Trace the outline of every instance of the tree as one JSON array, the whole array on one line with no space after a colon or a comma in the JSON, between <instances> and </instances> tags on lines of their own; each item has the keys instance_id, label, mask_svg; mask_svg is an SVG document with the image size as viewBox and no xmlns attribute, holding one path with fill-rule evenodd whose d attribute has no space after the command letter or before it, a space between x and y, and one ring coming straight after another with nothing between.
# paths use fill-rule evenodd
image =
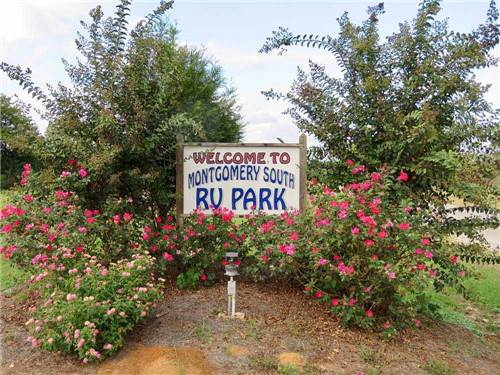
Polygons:
<instances>
[{"instance_id":1,"label":"tree","mask_svg":"<svg viewBox=\"0 0 500 375\"><path fill-rule=\"evenodd\" d=\"M233 90L225 85L221 68L206 58L200 49L179 45L176 38L178 31L164 16L174 1L160 3L159 7L134 27L129 34L127 30L130 0L121 0L113 17L105 18L100 6L90 11L91 23L81 22L86 34L79 33L76 44L80 57L74 65L64 60L65 69L72 83L71 88L60 84L45 93L31 81L30 72L3 62L0 68L46 105L49 122L46 137L47 149L52 158L54 167L60 168L69 159L75 159L92 171L88 184L80 191L93 207L102 206L108 197L114 196L133 199L137 207L147 210L167 209L173 204L175 189L175 147L177 134L182 134L190 141L235 142L242 138L242 125Z\"/></svg>"},{"instance_id":2,"label":"tree","mask_svg":"<svg viewBox=\"0 0 500 375\"><path fill-rule=\"evenodd\" d=\"M495 2L491 1L486 22L470 33L459 33L449 30L446 20L435 19L440 10L440 1L424 0L420 4L416 18L411 22L402 22L398 31L382 42L378 32L379 18L384 12L383 3L368 9L369 18L360 25L353 24L345 12L338 20L340 28L338 37L294 34L285 28L280 28L267 39L261 51L267 53L278 48L282 53L290 46L304 46L323 49L331 53L342 74L331 77L322 66L310 61L310 73L300 70L290 91L284 94L271 91L265 93L268 97L287 101L291 105L287 111L301 130L316 137L321 145L311 150L311 172L336 183L346 182L351 177L339 174L339 164L351 159L373 169L384 164L392 168L395 177L401 171L409 172L411 192L423 204L443 205L452 194L472 201L491 196L491 186L488 181L493 177L495 156L500 140L499 111L484 99L484 94L488 88L475 80L475 71L498 63L491 51L498 45L500 32ZM466 173L465 167L481 163L481 173Z\"/></svg>"},{"instance_id":3,"label":"tree","mask_svg":"<svg viewBox=\"0 0 500 375\"><path fill-rule=\"evenodd\" d=\"M18 100L16 101L4 95L0 94L0 144L1 166L1 188L6 189L18 182L19 174L24 164L29 163L39 167L41 163L40 145L42 144L43 139L28 114L29 108Z\"/></svg>"}]
</instances>

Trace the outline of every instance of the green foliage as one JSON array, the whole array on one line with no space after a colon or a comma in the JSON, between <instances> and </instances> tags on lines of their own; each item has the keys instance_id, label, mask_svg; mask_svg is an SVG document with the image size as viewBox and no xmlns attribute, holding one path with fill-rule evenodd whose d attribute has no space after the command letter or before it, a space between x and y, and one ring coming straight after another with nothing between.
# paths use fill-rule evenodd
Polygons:
<instances>
[{"instance_id":1,"label":"green foliage","mask_svg":"<svg viewBox=\"0 0 500 375\"><path fill-rule=\"evenodd\" d=\"M494 165L500 139L499 112L484 99L488 87L475 81L475 74L478 69L496 65L497 61L492 52L499 40L498 12L492 0L485 23L469 33L457 33L448 29L447 21L436 18L440 10L440 2L435 0L423 0L420 5L416 18L411 22L402 22L399 31L381 42L379 34L379 19L384 12L383 3L368 9L369 18L360 25L353 24L346 12L338 19L340 30L337 36L297 35L282 27L269 38L260 51L267 53L277 48L282 52L291 46L304 46L323 49L333 54L332 59L342 72L336 76L329 75L323 66L310 62L310 73L300 70L291 90L284 94L271 91L266 93L268 97L284 100L290 104L288 112L301 130L316 137L321 145L312 148L310 174L327 183L342 183L350 181L350 175L341 171L338 165L349 159L357 161L371 169L387 164L395 174L402 170L410 173L409 185L419 204L443 205L451 194L472 202L485 201L493 190L490 181L494 176Z\"/></svg>"},{"instance_id":2,"label":"green foliage","mask_svg":"<svg viewBox=\"0 0 500 375\"><path fill-rule=\"evenodd\" d=\"M222 273L224 265L227 261L224 254L228 251L238 251L246 237L245 229L233 221L234 213L226 208L213 209L211 215L198 211L185 219L183 228L179 229L173 221L173 216L157 217L153 225L149 225L144 228L143 239L143 245L159 258L161 267L165 267L159 271L165 271L175 264L180 272L177 278L177 286L183 289L193 289L202 285L211 285L218 274Z\"/></svg>"},{"instance_id":3,"label":"green foliage","mask_svg":"<svg viewBox=\"0 0 500 375\"><path fill-rule=\"evenodd\" d=\"M25 163L31 163L36 166L40 166L41 162L41 147L43 140L28 114L29 108L19 101L15 101L0 93L0 138L1 188L5 189L13 186L16 182L19 171Z\"/></svg>"},{"instance_id":4,"label":"green foliage","mask_svg":"<svg viewBox=\"0 0 500 375\"><path fill-rule=\"evenodd\" d=\"M23 186L8 198L10 202L1 209L0 220L2 239L1 254L12 263L7 269L2 262L2 277L5 270L8 277L21 282L29 280L33 308L28 325L33 335L28 338L34 347L77 354L85 362L108 356L123 346L125 336L135 325L152 311L161 294L153 277L154 259L142 250L134 240L142 224L128 212L119 211L120 203L114 205L114 211L101 212L97 210L84 209L79 198L75 193L61 189L67 179L73 178L82 180L89 177L81 165L77 170L63 174L56 181L58 187L51 191L37 189L37 183L40 176L32 171L30 164L23 166ZM9 287L2 279L2 286Z\"/></svg>"},{"instance_id":5,"label":"green foliage","mask_svg":"<svg viewBox=\"0 0 500 375\"><path fill-rule=\"evenodd\" d=\"M447 235L426 224L434 212L418 208L405 192L409 189L404 181L392 181L387 171L376 172L366 175L366 166L356 166L356 182L334 190L314 182L309 185L309 205L301 211L285 212L276 218L255 211L236 223L232 212L224 208L213 208L209 214L202 211L196 211L186 219L183 228L175 228L172 217L158 218L153 225L144 228L142 245L158 256L166 267L180 265L185 271L179 275L177 282L180 287L192 288L210 281L210 276L222 272L221 265L228 264L223 255L228 249L238 252L241 259L240 271L261 280L281 279L303 289L320 303L325 304L345 325L380 330L390 337L402 326L420 324L412 320L415 316L433 310L427 292L431 288L441 288L447 284L462 290L463 265L447 246L441 246Z\"/></svg>"},{"instance_id":6,"label":"green foliage","mask_svg":"<svg viewBox=\"0 0 500 375\"><path fill-rule=\"evenodd\" d=\"M153 259L147 256L136 255L130 261L124 260L111 264L107 269L95 259L89 257L73 264L77 272L68 277L60 277L63 273L55 272L43 281L53 283L52 288L41 288L42 294L40 298L44 303L39 306L29 324L33 334L31 341L33 346L40 346L45 349L75 353L85 362L107 357L123 347L125 335L141 320L154 309L154 304L161 296L160 290L151 283L151 278L147 270L151 269Z\"/></svg>"},{"instance_id":7,"label":"green foliage","mask_svg":"<svg viewBox=\"0 0 500 375\"><path fill-rule=\"evenodd\" d=\"M171 8L173 2L161 2L158 8L127 33L130 0L121 0L113 17L105 18L100 6L90 11L91 23L82 22L84 33L78 33L76 45L81 57L74 64L62 61L72 84L69 88L60 84L46 94L31 82L30 72L3 62L0 68L45 104L49 121L46 136L46 149L54 169L59 170L71 159L76 159L92 171L92 176L78 192L88 207L99 208L110 198L119 197L133 200L138 210L146 212L160 208L165 209L173 205L175 193L175 154L176 134L182 134L189 141L231 142L241 140L242 128L233 90L225 84L220 67L206 58L201 50L179 44L176 37L178 31L165 18L164 13Z\"/></svg>"}]
</instances>

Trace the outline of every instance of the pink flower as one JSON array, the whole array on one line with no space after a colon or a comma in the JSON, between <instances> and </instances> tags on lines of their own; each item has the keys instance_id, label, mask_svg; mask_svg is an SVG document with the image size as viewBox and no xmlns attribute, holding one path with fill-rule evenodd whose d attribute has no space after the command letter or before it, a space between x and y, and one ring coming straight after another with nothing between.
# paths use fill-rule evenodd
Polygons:
<instances>
[{"instance_id":1,"label":"pink flower","mask_svg":"<svg viewBox=\"0 0 500 375\"><path fill-rule=\"evenodd\" d=\"M349 300L349 306L354 306L356 303L356 299L352 298Z\"/></svg>"},{"instance_id":2,"label":"pink flower","mask_svg":"<svg viewBox=\"0 0 500 375\"><path fill-rule=\"evenodd\" d=\"M383 231L379 231L378 233L378 237L382 239L386 237L387 237L387 232Z\"/></svg>"},{"instance_id":3,"label":"pink flower","mask_svg":"<svg viewBox=\"0 0 500 375\"><path fill-rule=\"evenodd\" d=\"M320 291L316 291L318 292L315 292L314 296L317 298L321 298L323 297L323 293Z\"/></svg>"},{"instance_id":4,"label":"pink flower","mask_svg":"<svg viewBox=\"0 0 500 375\"><path fill-rule=\"evenodd\" d=\"M121 218L119 214L115 214L117 215L114 215L112 219L115 224L119 224L121 219Z\"/></svg>"},{"instance_id":5,"label":"pink flower","mask_svg":"<svg viewBox=\"0 0 500 375\"><path fill-rule=\"evenodd\" d=\"M408 181L409 177L409 175L403 171L400 171L400 173L397 179L399 181L404 182Z\"/></svg>"},{"instance_id":6,"label":"pink flower","mask_svg":"<svg viewBox=\"0 0 500 375\"><path fill-rule=\"evenodd\" d=\"M174 257L169 253L168 254L167 252L163 254L163 258L168 261L173 261Z\"/></svg>"},{"instance_id":7,"label":"pink flower","mask_svg":"<svg viewBox=\"0 0 500 375\"><path fill-rule=\"evenodd\" d=\"M351 166L354 165L354 161L350 159L346 159L348 160L346 162L347 166Z\"/></svg>"},{"instance_id":8,"label":"pink flower","mask_svg":"<svg viewBox=\"0 0 500 375\"><path fill-rule=\"evenodd\" d=\"M130 221L132 219L133 215L131 213L125 212L123 215L123 219L126 221Z\"/></svg>"},{"instance_id":9,"label":"pink flower","mask_svg":"<svg viewBox=\"0 0 500 375\"><path fill-rule=\"evenodd\" d=\"M82 348L85 342L85 339L81 338L83 339L80 339L77 345L77 348L80 349Z\"/></svg>"},{"instance_id":10,"label":"pink flower","mask_svg":"<svg viewBox=\"0 0 500 375\"><path fill-rule=\"evenodd\" d=\"M410 229L410 224L408 223L401 223L400 222L399 227L402 230L406 230Z\"/></svg>"},{"instance_id":11,"label":"pink flower","mask_svg":"<svg viewBox=\"0 0 500 375\"><path fill-rule=\"evenodd\" d=\"M113 345L109 343L106 343L103 347L104 350L111 350L113 347Z\"/></svg>"},{"instance_id":12,"label":"pink flower","mask_svg":"<svg viewBox=\"0 0 500 375\"><path fill-rule=\"evenodd\" d=\"M460 277L464 277L465 275L465 271L462 270L458 272L458 274Z\"/></svg>"},{"instance_id":13,"label":"pink flower","mask_svg":"<svg viewBox=\"0 0 500 375\"><path fill-rule=\"evenodd\" d=\"M325 218L316 222L316 227L320 228L322 226L326 226L330 224L330 220L327 218Z\"/></svg>"},{"instance_id":14,"label":"pink flower","mask_svg":"<svg viewBox=\"0 0 500 375\"><path fill-rule=\"evenodd\" d=\"M339 300L335 298L333 300L332 298L331 305L333 306L337 306L339 304Z\"/></svg>"},{"instance_id":15,"label":"pink flower","mask_svg":"<svg viewBox=\"0 0 500 375\"><path fill-rule=\"evenodd\" d=\"M78 172L80 177L83 178L87 176L88 174L88 173L84 168L80 168L79 172Z\"/></svg>"},{"instance_id":16,"label":"pink flower","mask_svg":"<svg viewBox=\"0 0 500 375\"><path fill-rule=\"evenodd\" d=\"M68 293L66 297L67 301L70 302L76 299L76 294Z\"/></svg>"},{"instance_id":17,"label":"pink flower","mask_svg":"<svg viewBox=\"0 0 500 375\"><path fill-rule=\"evenodd\" d=\"M290 235L290 240L295 241L297 241L299 237L298 233L296 232L292 232Z\"/></svg>"},{"instance_id":18,"label":"pink flower","mask_svg":"<svg viewBox=\"0 0 500 375\"><path fill-rule=\"evenodd\" d=\"M358 227L354 227L351 229L351 233L354 235L356 235L360 233L360 229Z\"/></svg>"},{"instance_id":19,"label":"pink flower","mask_svg":"<svg viewBox=\"0 0 500 375\"><path fill-rule=\"evenodd\" d=\"M77 328L74 332L74 338L77 339L80 337L80 330L78 329Z\"/></svg>"},{"instance_id":20,"label":"pink flower","mask_svg":"<svg viewBox=\"0 0 500 375\"><path fill-rule=\"evenodd\" d=\"M371 174L371 180L375 182L380 180L381 178L381 174L376 172L375 172Z\"/></svg>"},{"instance_id":21,"label":"pink flower","mask_svg":"<svg viewBox=\"0 0 500 375\"><path fill-rule=\"evenodd\" d=\"M80 227L79 228L79 232L83 234L87 232L87 231L86 227L82 227L84 226Z\"/></svg>"},{"instance_id":22,"label":"pink flower","mask_svg":"<svg viewBox=\"0 0 500 375\"><path fill-rule=\"evenodd\" d=\"M323 258L320 258L318 262L319 265L322 266L327 264L328 262L328 260Z\"/></svg>"},{"instance_id":23,"label":"pink flower","mask_svg":"<svg viewBox=\"0 0 500 375\"><path fill-rule=\"evenodd\" d=\"M345 219L348 215L348 214L346 210L343 210L339 211L339 212L337 216L340 220Z\"/></svg>"},{"instance_id":24,"label":"pink flower","mask_svg":"<svg viewBox=\"0 0 500 375\"><path fill-rule=\"evenodd\" d=\"M61 178L65 178L71 175L71 172L67 171L62 171L60 177Z\"/></svg>"},{"instance_id":25,"label":"pink flower","mask_svg":"<svg viewBox=\"0 0 500 375\"><path fill-rule=\"evenodd\" d=\"M424 253L425 257L427 257L428 259L432 259L433 257L433 253L429 251L427 251Z\"/></svg>"},{"instance_id":26,"label":"pink flower","mask_svg":"<svg viewBox=\"0 0 500 375\"><path fill-rule=\"evenodd\" d=\"M391 328L392 324L391 326L390 322L386 321L383 325L384 329L387 329Z\"/></svg>"},{"instance_id":27,"label":"pink flower","mask_svg":"<svg viewBox=\"0 0 500 375\"><path fill-rule=\"evenodd\" d=\"M414 320L413 318L413 321L416 327L420 327L421 326L421 322L420 320L415 318Z\"/></svg>"},{"instance_id":28,"label":"pink flower","mask_svg":"<svg viewBox=\"0 0 500 375\"><path fill-rule=\"evenodd\" d=\"M368 318L372 318L374 315L372 311L373 310L366 310L365 313Z\"/></svg>"},{"instance_id":29,"label":"pink flower","mask_svg":"<svg viewBox=\"0 0 500 375\"><path fill-rule=\"evenodd\" d=\"M422 240L421 241L423 246L426 246L430 244L430 240L427 238L422 238Z\"/></svg>"},{"instance_id":30,"label":"pink flower","mask_svg":"<svg viewBox=\"0 0 500 375\"><path fill-rule=\"evenodd\" d=\"M396 276L395 272L387 272L387 277L391 280L396 278Z\"/></svg>"},{"instance_id":31,"label":"pink flower","mask_svg":"<svg viewBox=\"0 0 500 375\"><path fill-rule=\"evenodd\" d=\"M205 273L202 273L200 276L200 280L202 281L206 281L207 279L207 277Z\"/></svg>"},{"instance_id":32,"label":"pink flower","mask_svg":"<svg viewBox=\"0 0 500 375\"><path fill-rule=\"evenodd\" d=\"M286 254L291 256L294 255L295 251L295 245L291 244L287 245L284 244L280 245L279 246L279 251L282 253L286 253Z\"/></svg>"},{"instance_id":33,"label":"pink flower","mask_svg":"<svg viewBox=\"0 0 500 375\"><path fill-rule=\"evenodd\" d=\"M456 255L452 255L451 257L450 255L450 261L452 264L456 264L458 260L458 257Z\"/></svg>"},{"instance_id":34,"label":"pink flower","mask_svg":"<svg viewBox=\"0 0 500 375\"><path fill-rule=\"evenodd\" d=\"M365 246L369 247L373 246L375 242L373 240L369 239L365 239L364 242Z\"/></svg>"},{"instance_id":35,"label":"pink flower","mask_svg":"<svg viewBox=\"0 0 500 375\"><path fill-rule=\"evenodd\" d=\"M424 253L423 249L419 248L418 247L415 251L416 254L418 255L422 255Z\"/></svg>"}]
</instances>

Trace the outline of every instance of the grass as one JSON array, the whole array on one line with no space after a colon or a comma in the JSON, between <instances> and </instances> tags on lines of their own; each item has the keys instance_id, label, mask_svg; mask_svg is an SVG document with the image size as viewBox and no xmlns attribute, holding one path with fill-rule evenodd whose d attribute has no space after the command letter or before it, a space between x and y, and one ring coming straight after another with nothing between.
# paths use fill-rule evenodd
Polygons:
<instances>
[{"instance_id":1,"label":"grass","mask_svg":"<svg viewBox=\"0 0 500 375\"><path fill-rule=\"evenodd\" d=\"M274 371L278 370L278 363L277 359L273 356L265 355L255 355L249 357L249 362L252 368L253 368L262 372L267 372Z\"/></svg>"},{"instance_id":2,"label":"grass","mask_svg":"<svg viewBox=\"0 0 500 375\"><path fill-rule=\"evenodd\" d=\"M474 277L469 278L465 281L465 285L469 290L475 301L484 305L497 312L500 312L500 265L483 265L478 267L477 271L478 275Z\"/></svg>"},{"instance_id":3,"label":"grass","mask_svg":"<svg viewBox=\"0 0 500 375\"><path fill-rule=\"evenodd\" d=\"M251 338L255 340L259 340L262 336L262 333L259 325L256 319L252 318L248 318L245 322L244 329L245 336Z\"/></svg>"},{"instance_id":4,"label":"grass","mask_svg":"<svg viewBox=\"0 0 500 375\"><path fill-rule=\"evenodd\" d=\"M424 364L423 368L428 374L435 375L453 375L455 374L455 370L451 368L445 363L441 361L431 359Z\"/></svg>"},{"instance_id":5,"label":"grass","mask_svg":"<svg viewBox=\"0 0 500 375\"><path fill-rule=\"evenodd\" d=\"M16 286L24 284L28 280L29 275L17 267L12 263L0 257L0 293L6 295L11 296ZM0 193L0 207L2 207L9 202L9 191L2 190Z\"/></svg>"},{"instance_id":6,"label":"grass","mask_svg":"<svg viewBox=\"0 0 500 375\"><path fill-rule=\"evenodd\" d=\"M210 342L213 337L214 332L213 331L212 327L204 320L203 321L193 327L195 328L192 329L192 333L200 342L205 343Z\"/></svg>"},{"instance_id":7,"label":"grass","mask_svg":"<svg viewBox=\"0 0 500 375\"><path fill-rule=\"evenodd\" d=\"M500 331L500 321L497 316L500 311L500 281L500 265L474 265L474 276L468 278L463 282L471 295L471 299L467 299L450 288L445 288L442 292L430 291L431 301L438 306L438 315L443 321L461 326L467 329L478 336L490 332L494 333Z\"/></svg>"}]
</instances>

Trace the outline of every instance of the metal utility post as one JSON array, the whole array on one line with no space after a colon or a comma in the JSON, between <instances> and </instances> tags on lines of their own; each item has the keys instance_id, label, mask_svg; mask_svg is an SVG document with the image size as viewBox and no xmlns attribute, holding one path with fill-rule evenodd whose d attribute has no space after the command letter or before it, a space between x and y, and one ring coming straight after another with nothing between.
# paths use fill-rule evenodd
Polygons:
<instances>
[{"instance_id":1,"label":"metal utility post","mask_svg":"<svg viewBox=\"0 0 500 375\"><path fill-rule=\"evenodd\" d=\"M226 256L228 263L225 267L225 274L231 278L228 282L228 306L227 313L229 317L234 318L236 313L236 282L233 277L240 275L237 270L238 264L235 263L238 253L234 252L227 252Z\"/></svg>"}]
</instances>

